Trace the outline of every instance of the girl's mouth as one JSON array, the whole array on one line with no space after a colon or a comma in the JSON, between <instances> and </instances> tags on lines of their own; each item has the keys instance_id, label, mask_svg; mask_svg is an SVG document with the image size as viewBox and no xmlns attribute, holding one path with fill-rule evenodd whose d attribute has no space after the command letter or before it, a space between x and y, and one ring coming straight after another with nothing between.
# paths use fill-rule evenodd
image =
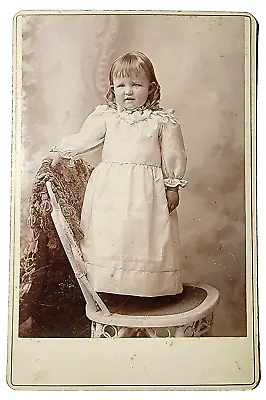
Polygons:
<instances>
[{"instance_id":1,"label":"girl's mouth","mask_svg":"<svg viewBox=\"0 0 266 400\"><path fill-rule=\"evenodd\" d=\"M132 101L136 99L133 98L126 98L125 101Z\"/></svg>"}]
</instances>

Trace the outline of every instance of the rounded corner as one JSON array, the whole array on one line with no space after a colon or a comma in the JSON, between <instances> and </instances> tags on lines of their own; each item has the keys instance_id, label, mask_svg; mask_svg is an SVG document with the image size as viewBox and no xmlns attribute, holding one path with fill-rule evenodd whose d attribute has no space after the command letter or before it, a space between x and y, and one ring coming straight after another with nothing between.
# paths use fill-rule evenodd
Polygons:
<instances>
[{"instance_id":1,"label":"rounded corner","mask_svg":"<svg viewBox=\"0 0 266 400\"><path fill-rule=\"evenodd\" d=\"M261 375L259 371L259 373L257 379L254 381L250 388L250 390L255 390L259 385L261 381Z\"/></svg>"},{"instance_id":2,"label":"rounded corner","mask_svg":"<svg viewBox=\"0 0 266 400\"><path fill-rule=\"evenodd\" d=\"M19 17L23 17L23 16L25 13L25 11L21 10L19 11L17 11L13 16L13 24L16 24L17 22L17 18Z\"/></svg>"},{"instance_id":3,"label":"rounded corner","mask_svg":"<svg viewBox=\"0 0 266 400\"><path fill-rule=\"evenodd\" d=\"M6 383L9 388L13 390L17 390L16 384L15 386L12 382L12 379L10 375L7 374L6 377Z\"/></svg>"},{"instance_id":4,"label":"rounded corner","mask_svg":"<svg viewBox=\"0 0 266 400\"><path fill-rule=\"evenodd\" d=\"M244 15L244 17L249 18L250 18L251 22L255 24L258 30L259 24L258 20L252 13L248 12L245 12Z\"/></svg>"}]
</instances>

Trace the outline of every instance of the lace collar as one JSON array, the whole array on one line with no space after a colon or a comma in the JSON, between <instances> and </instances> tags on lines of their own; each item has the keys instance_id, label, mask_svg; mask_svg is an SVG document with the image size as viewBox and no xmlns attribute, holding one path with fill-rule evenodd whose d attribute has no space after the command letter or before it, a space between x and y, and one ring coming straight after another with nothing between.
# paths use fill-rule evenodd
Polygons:
<instances>
[{"instance_id":1,"label":"lace collar","mask_svg":"<svg viewBox=\"0 0 266 400\"><path fill-rule=\"evenodd\" d=\"M97 111L101 114L107 111L111 112L117 119L123 120L130 124L135 124L144 121L152 120L156 121L160 123L166 123L169 121L174 124L180 125L175 115L175 111L172 109L168 109L166 110L161 108L157 110L153 110L142 107L137 109L132 110L128 110L124 108L120 107L115 108L107 105L101 105L97 107Z\"/></svg>"},{"instance_id":2,"label":"lace collar","mask_svg":"<svg viewBox=\"0 0 266 400\"><path fill-rule=\"evenodd\" d=\"M117 110L116 110L120 118L124 120L130 124L138 123L138 122L146 120L150 118L152 113L152 110L145 108L139 108L132 110L128 110L124 108L120 107L118 107Z\"/></svg>"}]
</instances>

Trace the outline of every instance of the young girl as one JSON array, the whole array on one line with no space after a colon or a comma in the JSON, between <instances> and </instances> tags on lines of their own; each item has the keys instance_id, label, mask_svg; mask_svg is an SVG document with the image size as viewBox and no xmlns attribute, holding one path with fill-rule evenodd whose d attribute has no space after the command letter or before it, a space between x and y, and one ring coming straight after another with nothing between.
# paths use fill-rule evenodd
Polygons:
<instances>
[{"instance_id":1,"label":"young girl","mask_svg":"<svg viewBox=\"0 0 266 400\"><path fill-rule=\"evenodd\" d=\"M160 89L152 64L146 55L140 52L132 52L119 57L112 65L109 76L109 89L107 95L107 105L99 105L86 119L79 133L66 137L57 148L53 149L54 164L59 156L73 160L79 158L97 148L102 148L102 161L94 170L89 180L85 194L81 219L81 225L84 235L81 246L89 280L95 291L119 294L150 297L181 293L183 289L180 274L178 227L177 215L174 211L179 204L179 188L185 186L187 182L183 180L186 164L186 158L180 126L172 111L166 111L159 107Z\"/></svg>"}]
</instances>

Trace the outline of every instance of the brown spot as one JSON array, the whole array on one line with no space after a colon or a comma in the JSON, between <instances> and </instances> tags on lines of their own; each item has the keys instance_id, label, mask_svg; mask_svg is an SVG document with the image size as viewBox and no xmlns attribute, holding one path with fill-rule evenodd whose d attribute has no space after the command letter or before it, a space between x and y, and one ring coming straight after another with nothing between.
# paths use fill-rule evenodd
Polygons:
<instances>
[{"instance_id":1,"label":"brown spot","mask_svg":"<svg viewBox=\"0 0 266 400\"><path fill-rule=\"evenodd\" d=\"M46 371L41 369L42 370L37 371L37 372L34 376L34 381L35 383L39 382L47 375Z\"/></svg>"},{"instance_id":2,"label":"brown spot","mask_svg":"<svg viewBox=\"0 0 266 400\"><path fill-rule=\"evenodd\" d=\"M240 371L241 369L241 368L238 362L236 360L235 363L237 366Z\"/></svg>"}]
</instances>

